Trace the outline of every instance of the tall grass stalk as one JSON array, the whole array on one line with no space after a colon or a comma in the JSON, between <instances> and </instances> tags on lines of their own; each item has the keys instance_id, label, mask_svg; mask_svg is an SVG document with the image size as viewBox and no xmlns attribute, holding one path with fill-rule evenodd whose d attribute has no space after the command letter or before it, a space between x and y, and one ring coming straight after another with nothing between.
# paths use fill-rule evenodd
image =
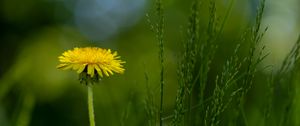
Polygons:
<instances>
[{"instance_id":1,"label":"tall grass stalk","mask_svg":"<svg viewBox=\"0 0 300 126\"><path fill-rule=\"evenodd\" d=\"M194 0L192 4L191 14L188 21L188 24L186 37L182 45L183 45L184 49L183 50L183 55L177 72L179 79L179 89L178 87L175 103L174 117L172 121L172 125L177 125L190 124L192 118L191 113L192 104L193 96L193 89L195 85L195 83L193 83L193 76L196 60L196 52L197 48L196 43L200 42L199 41L199 10L200 2L202 2L198 0ZM188 110L185 113L184 110ZM182 122L185 121L186 123ZM185 120L184 118L185 115Z\"/></svg>"},{"instance_id":2,"label":"tall grass stalk","mask_svg":"<svg viewBox=\"0 0 300 126\"><path fill-rule=\"evenodd\" d=\"M187 65L186 68L182 68L180 69L187 69L187 73L186 78L185 85L187 92L186 100L187 98L186 104L186 108L188 111L186 115L186 124L189 125L193 125L192 121L193 117L191 114L192 114L192 108L191 110L193 103L193 95L195 84L196 83L193 83L194 78L193 75L196 64L196 58L197 48L196 44L200 41L199 38L199 22L200 18L199 13L199 7L201 3L202 2L198 0L194 0L192 6L191 15L189 19L189 23L188 27L186 44L184 45L185 49L184 54L184 60L188 63L184 63Z\"/></svg>"},{"instance_id":3,"label":"tall grass stalk","mask_svg":"<svg viewBox=\"0 0 300 126\"><path fill-rule=\"evenodd\" d=\"M213 126L220 125L220 121L221 121L220 117L221 115L230 104L231 102L234 98L242 89L243 88L234 88L234 86L240 78L241 68L242 64L239 59L238 54L238 52L240 48L240 44L238 44L235 49L234 54L230 59L228 59L223 67L223 70L221 74L216 77L215 84L216 82L215 88L212 95L213 99L207 107L204 121L204 125L207 126Z\"/></svg>"},{"instance_id":4,"label":"tall grass stalk","mask_svg":"<svg viewBox=\"0 0 300 126\"><path fill-rule=\"evenodd\" d=\"M156 26L157 26L156 30L156 34L159 46L159 56L161 68L160 73L160 122L160 126L164 125L163 124L163 115L164 109L163 111L164 94L164 39L163 41L164 35L164 15L162 3L162 0L157 0L156 3L156 11L158 18L158 22Z\"/></svg>"},{"instance_id":5,"label":"tall grass stalk","mask_svg":"<svg viewBox=\"0 0 300 126\"><path fill-rule=\"evenodd\" d=\"M263 121L263 125L271 124L270 119L271 119L271 115L274 108L273 106L274 100L274 87L275 89L274 81L274 77L273 70L270 76L267 81L267 90L265 98L267 99L265 103L264 102L263 113L264 120Z\"/></svg>"},{"instance_id":6,"label":"tall grass stalk","mask_svg":"<svg viewBox=\"0 0 300 126\"><path fill-rule=\"evenodd\" d=\"M210 69L210 65L214 57L214 55L217 49L217 45L216 41L220 35L223 31L224 26L230 14L232 8L234 4L234 0L231 1L227 10L224 18L221 25L223 26L219 27L217 19L216 8L216 4L214 0L209 0L209 18L208 25L205 31L201 31L199 24L200 19L199 12L202 1L198 0L194 0L192 5L191 16L189 17L186 38L183 42L183 55L181 60L179 64L178 74L179 78L179 87L177 93L175 104L174 116L172 125L198 125L202 124L201 119L204 119L203 115L202 111L205 105L203 104L205 100L204 98L204 94L207 83L208 73ZM196 116L193 114L192 116L192 108L200 104L203 106L198 106ZM197 94L196 97L193 97L194 92ZM197 100L193 103L193 98ZM203 36L203 32L205 33Z\"/></svg>"},{"instance_id":7,"label":"tall grass stalk","mask_svg":"<svg viewBox=\"0 0 300 126\"><path fill-rule=\"evenodd\" d=\"M246 68L245 77L244 77L242 82L242 86L244 86L245 90L243 93L244 96L252 86L253 79L256 71L257 65L269 54L263 54L264 52L265 46L262 46L260 49L259 47L261 40L267 30L267 28L261 33L260 34L261 27L261 23L265 6L265 0L262 0L260 6L257 11L257 15L256 17L255 24L249 29L251 29L250 34L250 38L248 39L247 37L245 41L249 41L250 43L250 47L248 55L245 58ZM258 55L259 56L255 56L255 52L259 52Z\"/></svg>"},{"instance_id":8,"label":"tall grass stalk","mask_svg":"<svg viewBox=\"0 0 300 126\"><path fill-rule=\"evenodd\" d=\"M265 47L264 45L260 47L261 40L268 28L266 27L261 33L261 23L265 6L265 0L260 0L260 5L257 10L257 13L254 25L253 25L248 29L246 30L245 34L246 36L242 36L242 40L250 43L250 46L248 54L245 57L243 65L244 65L246 69L245 70L244 75L240 82L240 85L239 85L242 89L237 98L238 100L238 104L237 108L239 108L238 114L238 116L240 112L242 120L243 118L244 125L248 125L248 121L243 106L244 106L245 98L246 95L252 87L254 78L257 71L257 66L265 59L268 54L264 54ZM254 55L257 51L258 55ZM239 119L239 116L235 117ZM249 37L247 37L248 34Z\"/></svg>"},{"instance_id":9,"label":"tall grass stalk","mask_svg":"<svg viewBox=\"0 0 300 126\"><path fill-rule=\"evenodd\" d=\"M155 14L153 17L157 19L157 20L154 21L150 20L150 18L149 14L145 15L149 18L147 20L150 25L151 30L155 33L156 38L158 42L159 52L160 70L160 97L159 116L159 122L160 126L164 125L163 124L163 118L164 108L163 110L164 104L164 68L164 59L165 61L164 52L164 31L165 23L164 10L162 2L162 0L156 0L155 3Z\"/></svg>"},{"instance_id":10,"label":"tall grass stalk","mask_svg":"<svg viewBox=\"0 0 300 126\"><path fill-rule=\"evenodd\" d=\"M230 0L229 6L227 10L226 11L224 18L221 24L219 32L217 36L220 37L220 34L223 32L225 25L226 24L228 19L230 15L236 0Z\"/></svg>"},{"instance_id":11,"label":"tall grass stalk","mask_svg":"<svg viewBox=\"0 0 300 126\"><path fill-rule=\"evenodd\" d=\"M205 109L206 109L204 102L206 98L204 97L207 84L208 84L208 79L209 75L208 74L210 70L211 64L214 58L218 45L217 43L218 37L221 33L221 31L219 31L219 23L217 14L216 1L214 0L209 0L208 13L209 13L208 24L205 31L204 32L204 36L202 36L201 40L198 44L199 48L197 52L197 63L199 67L196 69L198 69L196 73L198 73L195 78L197 85L197 89L198 95L196 99L198 104L203 104L203 105L198 108L197 115L196 114L197 120L196 125L204 125L205 121L204 119L205 117L205 111L201 111Z\"/></svg>"},{"instance_id":12,"label":"tall grass stalk","mask_svg":"<svg viewBox=\"0 0 300 126\"><path fill-rule=\"evenodd\" d=\"M154 101L154 93L149 84L149 77L147 72L145 72L144 75L145 75L146 91L146 97L144 103L146 114L148 125L148 126L152 126L157 124L157 118L155 114L157 113L157 108Z\"/></svg>"}]
</instances>

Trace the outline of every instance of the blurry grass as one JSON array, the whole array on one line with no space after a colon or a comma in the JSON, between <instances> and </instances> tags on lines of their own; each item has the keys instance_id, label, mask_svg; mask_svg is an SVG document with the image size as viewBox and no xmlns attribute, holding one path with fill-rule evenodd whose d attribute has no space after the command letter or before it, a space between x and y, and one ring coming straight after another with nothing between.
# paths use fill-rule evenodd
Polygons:
<instances>
[{"instance_id":1,"label":"blurry grass","mask_svg":"<svg viewBox=\"0 0 300 126\"><path fill-rule=\"evenodd\" d=\"M18 126L28 126L30 124L32 111L35 105L35 98L34 98L35 96L30 92L25 92L27 93L23 96L22 101L22 107L20 107L20 111L21 110L17 115L18 115L15 125Z\"/></svg>"},{"instance_id":2,"label":"blurry grass","mask_svg":"<svg viewBox=\"0 0 300 126\"><path fill-rule=\"evenodd\" d=\"M270 95L269 96L269 100L267 104L266 110L268 110L266 114L265 123L268 124L268 123L277 124L280 126L292 125L296 125L296 120L298 119L294 117L295 108L298 107L294 105L295 101L296 90L297 86L296 85L298 82L294 80L297 80L299 74L299 70L300 40L300 35L297 41L290 52L286 57L282 64L280 69L278 72L274 73L274 78L273 75L270 79L269 90ZM270 118L274 118L272 119L277 121L273 122L270 119ZM284 99L279 100L277 99L282 98Z\"/></svg>"}]
</instances>

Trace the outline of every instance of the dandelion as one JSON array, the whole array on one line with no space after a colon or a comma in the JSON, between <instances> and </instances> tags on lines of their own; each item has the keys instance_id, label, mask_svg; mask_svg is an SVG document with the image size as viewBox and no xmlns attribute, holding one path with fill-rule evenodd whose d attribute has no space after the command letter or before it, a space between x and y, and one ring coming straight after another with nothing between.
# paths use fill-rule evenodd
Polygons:
<instances>
[{"instance_id":1,"label":"dandelion","mask_svg":"<svg viewBox=\"0 0 300 126\"><path fill-rule=\"evenodd\" d=\"M57 66L58 69L66 70L71 69L76 70L78 74L85 72L92 77L96 76L95 75L95 74L100 75L98 76L103 77L103 74L107 76L112 75L115 73L123 73L124 69L122 64L126 62L119 60L120 56L117 55L117 52L112 53L110 49L105 49L94 47L86 47L84 48L74 48L73 50L69 50L63 53L62 56L59 56L59 61L62 63Z\"/></svg>"},{"instance_id":2,"label":"dandelion","mask_svg":"<svg viewBox=\"0 0 300 126\"><path fill-rule=\"evenodd\" d=\"M66 70L71 69L76 71L79 75L79 79L81 83L85 83L87 85L88 91L88 108L89 112L90 126L95 126L94 115L93 98L93 94L92 85L94 82L98 82L99 79L105 76L109 76L114 74L115 73L120 73L120 74L124 73L124 69L122 64L126 63L120 59L120 56L118 56L117 52L113 52L109 49L105 49L96 47L85 47L83 48L75 48L72 50L65 51L62 55L58 57L61 64L58 65L57 68L62 70Z\"/></svg>"}]
</instances>

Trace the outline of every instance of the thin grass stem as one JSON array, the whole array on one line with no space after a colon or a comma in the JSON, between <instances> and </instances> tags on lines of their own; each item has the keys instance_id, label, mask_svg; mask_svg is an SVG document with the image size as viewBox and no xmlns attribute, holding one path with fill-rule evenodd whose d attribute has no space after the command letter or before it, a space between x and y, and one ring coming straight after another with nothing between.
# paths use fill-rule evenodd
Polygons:
<instances>
[{"instance_id":1,"label":"thin grass stem","mask_svg":"<svg viewBox=\"0 0 300 126\"><path fill-rule=\"evenodd\" d=\"M224 28L225 25L227 21L229 16L230 16L231 12L231 11L236 0L231 0L229 4L229 7L226 11L225 16L221 24L221 26L218 34L217 37L220 37L220 34L223 32Z\"/></svg>"}]
</instances>

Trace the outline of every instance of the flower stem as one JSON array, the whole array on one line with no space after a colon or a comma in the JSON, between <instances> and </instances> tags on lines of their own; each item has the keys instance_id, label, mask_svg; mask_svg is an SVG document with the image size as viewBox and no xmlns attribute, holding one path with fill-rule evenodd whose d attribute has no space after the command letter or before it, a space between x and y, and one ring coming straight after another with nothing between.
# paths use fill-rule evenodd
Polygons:
<instances>
[{"instance_id":1,"label":"flower stem","mask_svg":"<svg viewBox=\"0 0 300 126\"><path fill-rule=\"evenodd\" d=\"M92 85L87 85L88 95L88 106L89 116L90 126L95 126L95 119L94 112L93 97L93 90Z\"/></svg>"}]
</instances>

